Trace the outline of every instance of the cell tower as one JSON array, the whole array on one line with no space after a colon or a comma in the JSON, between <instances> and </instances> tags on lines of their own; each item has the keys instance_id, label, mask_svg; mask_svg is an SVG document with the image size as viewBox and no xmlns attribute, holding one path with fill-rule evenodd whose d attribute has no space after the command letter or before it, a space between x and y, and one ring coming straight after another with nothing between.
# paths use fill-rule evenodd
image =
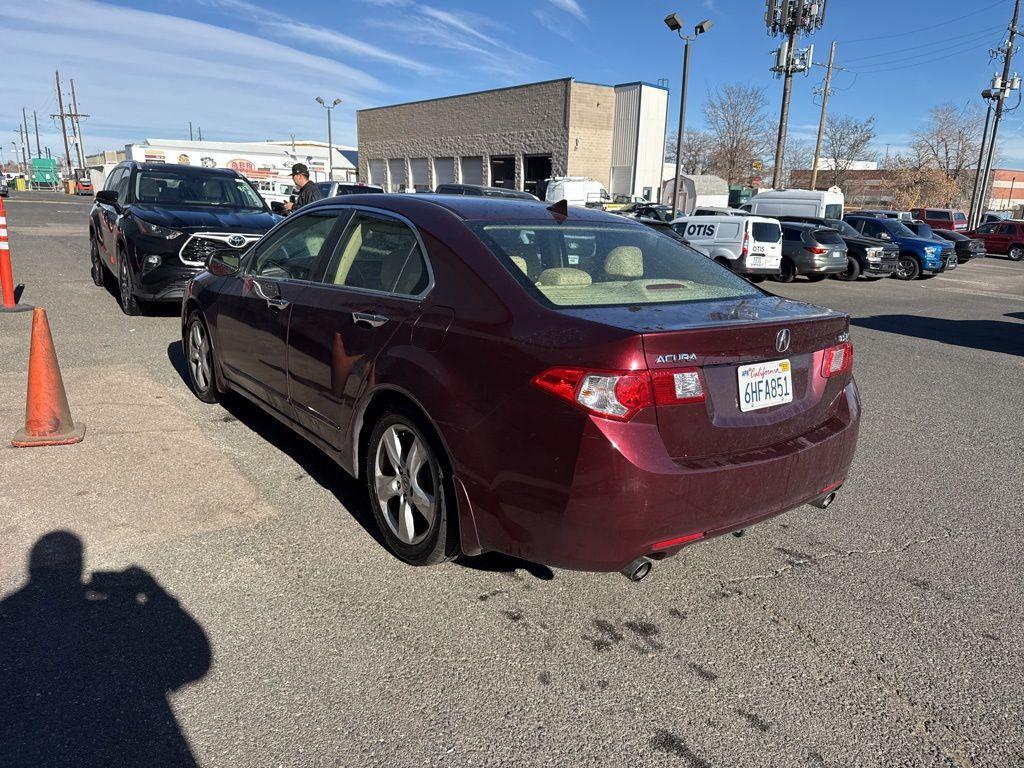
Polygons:
<instances>
[{"instance_id":1,"label":"cell tower","mask_svg":"<svg viewBox=\"0 0 1024 768\"><path fill-rule=\"evenodd\" d=\"M824 22L827 0L766 0L765 21L768 34L775 37L781 36L780 46L775 52L775 63L771 71L783 78L784 84L772 184L773 188L778 188L781 184L793 73L799 72L808 73L813 60L813 44L802 50L796 50L797 37L801 32L808 35L821 28Z\"/></svg>"}]
</instances>

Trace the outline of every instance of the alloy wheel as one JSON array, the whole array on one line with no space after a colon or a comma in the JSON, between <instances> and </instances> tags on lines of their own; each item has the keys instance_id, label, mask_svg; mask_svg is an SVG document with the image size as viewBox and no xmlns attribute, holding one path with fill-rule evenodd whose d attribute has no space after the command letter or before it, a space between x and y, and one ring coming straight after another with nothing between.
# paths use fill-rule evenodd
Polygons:
<instances>
[{"instance_id":1,"label":"alloy wheel","mask_svg":"<svg viewBox=\"0 0 1024 768\"><path fill-rule=\"evenodd\" d=\"M897 278L903 280L912 280L916 278L920 271L916 261L912 257L908 257L901 256L898 261L896 269L894 273Z\"/></svg>"},{"instance_id":2,"label":"alloy wheel","mask_svg":"<svg viewBox=\"0 0 1024 768\"><path fill-rule=\"evenodd\" d=\"M98 245L93 237L90 242L91 277L95 285L100 286L104 285L105 274L104 273L104 268L101 262Z\"/></svg>"},{"instance_id":3,"label":"alloy wheel","mask_svg":"<svg viewBox=\"0 0 1024 768\"><path fill-rule=\"evenodd\" d=\"M197 392L204 394L209 391L212 383L212 363L211 348L205 327L199 319L194 319L188 331L188 362L190 374Z\"/></svg>"},{"instance_id":4,"label":"alloy wheel","mask_svg":"<svg viewBox=\"0 0 1024 768\"><path fill-rule=\"evenodd\" d=\"M393 424L384 431L378 442L373 464L374 489L384 518L390 530L403 544L414 545L423 541L435 527L438 517L437 478L429 448L423 439L402 424Z\"/></svg>"},{"instance_id":5,"label":"alloy wheel","mask_svg":"<svg viewBox=\"0 0 1024 768\"><path fill-rule=\"evenodd\" d=\"M1010 260L1015 261L1021 261L1024 257L1024 247L1020 246L1013 246L1009 251L1008 256Z\"/></svg>"}]
</instances>

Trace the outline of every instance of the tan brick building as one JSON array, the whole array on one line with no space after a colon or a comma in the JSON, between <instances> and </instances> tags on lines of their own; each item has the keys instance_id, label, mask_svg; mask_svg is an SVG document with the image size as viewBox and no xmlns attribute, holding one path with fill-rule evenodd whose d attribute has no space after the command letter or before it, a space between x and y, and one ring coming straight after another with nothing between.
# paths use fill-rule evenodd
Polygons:
<instances>
[{"instance_id":1,"label":"tan brick building","mask_svg":"<svg viewBox=\"0 0 1024 768\"><path fill-rule=\"evenodd\" d=\"M392 191L410 188L425 192L443 183L483 184L535 191L537 182L552 176L585 176L600 181L611 193L657 195L660 182L667 112L667 90L641 82L614 86L586 83L566 78L512 87L361 110L357 112L360 179Z\"/></svg>"}]
</instances>

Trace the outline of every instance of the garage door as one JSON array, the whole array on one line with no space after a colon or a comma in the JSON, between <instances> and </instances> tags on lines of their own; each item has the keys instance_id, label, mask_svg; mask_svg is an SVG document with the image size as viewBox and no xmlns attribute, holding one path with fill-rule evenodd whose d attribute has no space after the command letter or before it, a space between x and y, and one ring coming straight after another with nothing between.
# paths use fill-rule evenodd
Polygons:
<instances>
[{"instance_id":1,"label":"garage door","mask_svg":"<svg viewBox=\"0 0 1024 768\"><path fill-rule=\"evenodd\" d=\"M411 158L410 163L411 177L408 185L414 187L417 192L422 192L431 191L429 175L429 164L427 158Z\"/></svg>"},{"instance_id":2,"label":"garage door","mask_svg":"<svg viewBox=\"0 0 1024 768\"><path fill-rule=\"evenodd\" d=\"M406 185L405 162L403 157L399 159L390 159L387 161L390 175L390 186L389 191L394 192L400 192L404 190Z\"/></svg>"},{"instance_id":3,"label":"garage door","mask_svg":"<svg viewBox=\"0 0 1024 768\"><path fill-rule=\"evenodd\" d=\"M435 187L441 184L448 184L455 183L455 171L454 158L448 157L446 158L434 158Z\"/></svg>"},{"instance_id":4,"label":"garage door","mask_svg":"<svg viewBox=\"0 0 1024 768\"><path fill-rule=\"evenodd\" d=\"M460 159L462 183L480 185L484 184L483 173L483 160L482 156L465 156Z\"/></svg>"},{"instance_id":5,"label":"garage door","mask_svg":"<svg viewBox=\"0 0 1024 768\"><path fill-rule=\"evenodd\" d=\"M386 162L382 159L368 161L368 169L369 177L365 182L383 187L386 185Z\"/></svg>"}]
</instances>

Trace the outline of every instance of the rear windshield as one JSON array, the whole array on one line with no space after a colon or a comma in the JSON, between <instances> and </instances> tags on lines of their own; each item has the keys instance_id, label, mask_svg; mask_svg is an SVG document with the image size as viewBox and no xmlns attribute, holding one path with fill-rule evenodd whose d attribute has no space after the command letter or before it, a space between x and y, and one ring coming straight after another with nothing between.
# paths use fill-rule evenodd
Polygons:
<instances>
[{"instance_id":1,"label":"rear windshield","mask_svg":"<svg viewBox=\"0 0 1024 768\"><path fill-rule=\"evenodd\" d=\"M964 211L955 211L953 215L954 220L958 222L964 222L967 220Z\"/></svg>"},{"instance_id":2,"label":"rear windshield","mask_svg":"<svg viewBox=\"0 0 1024 768\"><path fill-rule=\"evenodd\" d=\"M832 219L835 218L842 218L843 214L843 204L829 204L825 206L825 213L824 218Z\"/></svg>"},{"instance_id":3,"label":"rear windshield","mask_svg":"<svg viewBox=\"0 0 1024 768\"><path fill-rule=\"evenodd\" d=\"M839 219L829 219L827 222L828 226L838 231L843 235L853 237L857 237L859 234L857 230L844 221Z\"/></svg>"},{"instance_id":4,"label":"rear windshield","mask_svg":"<svg viewBox=\"0 0 1024 768\"><path fill-rule=\"evenodd\" d=\"M755 241L775 243L781 241L781 228L778 224L766 222L754 222L752 225L752 234Z\"/></svg>"},{"instance_id":5,"label":"rear windshield","mask_svg":"<svg viewBox=\"0 0 1024 768\"><path fill-rule=\"evenodd\" d=\"M814 238L820 243L828 245L844 245L844 242L838 233L832 230L816 230L814 233Z\"/></svg>"},{"instance_id":6,"label":"rear windshield","mask_svg":"<svg viewBox=\"0 0 1024 768\"><path fill-rule=\"evenodd\" d=\"M265 206L262 199L248 181L239 177L220 174L182 173L171 170L148 170L136 173L134 193L137 202L164 205L172 205L225 207L258 210L264 210Z\"/></svg>"},{"instance_id":7,"label":"rear windshield","mask_svg":"<svg viewBox=\"0 0 1024 768\"><path fill-rule=\"evenodd\" d=\"M646 227L605 225L561 225L544 223L482 223L471 226L511 273L539 297L556 306L607 306L686 302L751 297L761 295L751 285L690 247Z\"/></svg>"},{"instance_id":8,"label":"rear windshield","mask_svg":"<svg viewBox=\"0 0 1024 768\"><path fill-rule=\"evenodd\" d=\"M892 235L896 237L909 237L913 238L917 235L900 221L896 219L881 219L881 223L884 229Z\"/></svg>"},{"instance_id":9,"label":"rear windshield","mask_svg":"<svg viewBox=\"0 0 1024 768\"><path fill-rule=\"evenodd\" d=\"M923 223L918 223L916 227L917 234L921 237L926 238L931 238L935 236L932 229L929 224Z\"/></svg>"}]
</instances>

